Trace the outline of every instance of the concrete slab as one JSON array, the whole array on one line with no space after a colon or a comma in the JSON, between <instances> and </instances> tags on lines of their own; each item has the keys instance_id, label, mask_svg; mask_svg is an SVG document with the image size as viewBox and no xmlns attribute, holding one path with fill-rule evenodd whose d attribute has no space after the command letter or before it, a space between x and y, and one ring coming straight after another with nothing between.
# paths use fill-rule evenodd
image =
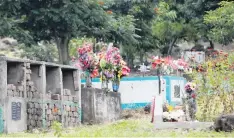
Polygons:
<instances>
[{"instance_id":1,"label":"concrete slab","mask_svg":"<svg viewBox=\"0 0 234 138\"><path fill-rule=\"evenodd\" d=\"M155 124L155 128L158 129L175 129L179 128L184 129L200 129L207 128L213 125L213 122L158 122Z\"/></svg>"}]
</instances>

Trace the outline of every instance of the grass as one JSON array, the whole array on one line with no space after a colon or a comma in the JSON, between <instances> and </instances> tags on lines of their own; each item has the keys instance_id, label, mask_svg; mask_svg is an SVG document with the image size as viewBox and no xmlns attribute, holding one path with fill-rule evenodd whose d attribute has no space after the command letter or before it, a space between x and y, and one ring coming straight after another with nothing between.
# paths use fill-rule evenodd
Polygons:
<instances>
[{"instance_id":1,"label":"grass","mask_svg":"<svg viewBox=\"0 0 234 138\"><path fill-rule=\"evenodd\" d=\"M77 128L71 129L63 130L62 135L62 137L234 137L234 133L227 133L221 132L221 133L210 131L203 131L193 130L189 131L181 130L156 130L154 129L154 125L150 122L149 118L143 118L139 119L136 119L122 120L114 123L102 125L82 126ZM0 136L3 137L35 137L33 138L40 137L53 137L53 133L42 133L38 134L26 133L19 133L15 134L10 134L8 135L4 134Z\"/></svg>"}]
</instances>

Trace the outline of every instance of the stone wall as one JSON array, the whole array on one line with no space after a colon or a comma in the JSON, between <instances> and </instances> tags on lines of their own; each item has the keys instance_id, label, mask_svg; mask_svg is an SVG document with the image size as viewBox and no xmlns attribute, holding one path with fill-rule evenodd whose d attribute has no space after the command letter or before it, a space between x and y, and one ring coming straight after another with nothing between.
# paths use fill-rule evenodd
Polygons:
<instances>
[{"instance_id":1,"label":"stone wall","mask_svg":"<svg viewBox=\"0 0 234 138\"><path fill-rule=\"evenodd\" d=\"M81 94L79 72L76 68L70 66L60 65L50 63L33 61L29 60L20 60L12 59L4 57L0 57L0 106L3 110L3 116L0 120L2 119L4 123L2 126L0 123L0 127L3 126L4 132L8 133L24 131L27 130L31 130L35 128L50 128L54 120L62 123L64 127L72 127L80 125L81 121Z\"/></svg>"},{"instance_id":2,"label":"stone wall","mask_svg":"<svg viewBox=\"0 0 234 138\"><path fill-rule=\"evenodd\" d=\"M95 124L111 122L115 121L119 119L120 119L121 107L121 97L120 93L112 92L105 93L102 89L92 88L82 88L81 98L82 106L82 123L87 124Z\"/></svg>"}]
</instances>

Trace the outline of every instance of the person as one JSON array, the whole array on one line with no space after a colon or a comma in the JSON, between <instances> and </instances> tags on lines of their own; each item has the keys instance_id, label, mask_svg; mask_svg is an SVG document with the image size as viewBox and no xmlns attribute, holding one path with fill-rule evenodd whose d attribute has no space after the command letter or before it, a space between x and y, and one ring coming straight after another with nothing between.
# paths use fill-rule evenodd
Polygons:
<instances>
[{"instance_id":1,"label":"person","mask_svg":"<svg viewBox=\"0 0 234 138\"><path fill-rule=\"evenodd\" d=\"M186 103L188 107L187 108L188 111L185 113L189 114L187 116L187 120L190 121L192 120L193 122L195 119L195 115L197 111L196 97L195 88L195 84L194 84L190 82L188 82L185 87L185 90L187 95L186 99Z\"/></svg>"}]
</instances>

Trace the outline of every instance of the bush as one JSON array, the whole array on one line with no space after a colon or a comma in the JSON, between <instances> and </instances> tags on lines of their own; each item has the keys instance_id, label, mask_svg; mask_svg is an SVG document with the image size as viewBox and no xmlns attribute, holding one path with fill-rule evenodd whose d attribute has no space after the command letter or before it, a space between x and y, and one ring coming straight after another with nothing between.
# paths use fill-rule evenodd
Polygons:
<instances>
[{"instance_id":1,"label":"bush","mask_svg":"<svg viewBox=\"0 0 234 138\"><path fill-rule=\"evenodd\" d=\"M234 84L234 71L233 73L234 54L226 54L221 51L222 52L216 53L216 58L211 58L211 57L204 63L198 66L198 70L194 72L193 71L192 77L194 81L197 85L197 96L198 110L196 116L198 120L207 121L211 121L216 117L221 114L225 114L232 113L234 110L234 103L232 102L234 98L234 90L233 92Z\"/></svg>"}]
</instances>

